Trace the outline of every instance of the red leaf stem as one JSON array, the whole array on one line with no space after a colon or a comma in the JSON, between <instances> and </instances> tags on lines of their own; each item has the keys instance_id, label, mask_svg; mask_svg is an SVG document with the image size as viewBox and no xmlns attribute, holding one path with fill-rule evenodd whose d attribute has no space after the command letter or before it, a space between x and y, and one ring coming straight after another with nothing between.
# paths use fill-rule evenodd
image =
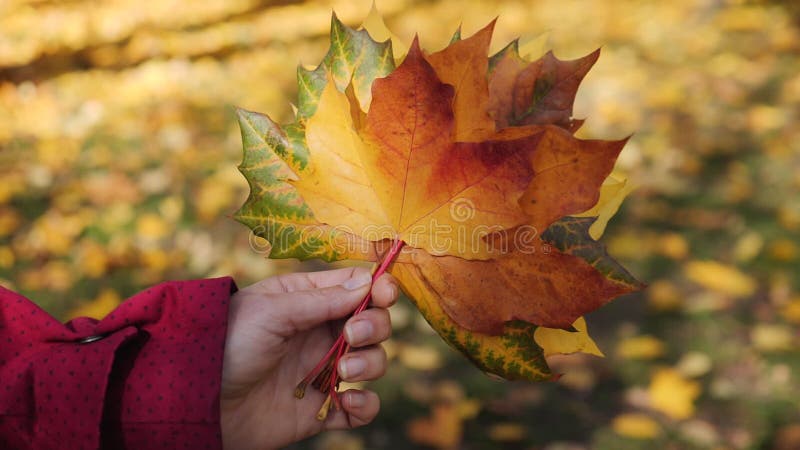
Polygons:
<instances>
[{"instance_id":1,"label":"red leaf stem","mask_svg":"<svg viewBox=\"0 0 800 450\"><path fill-rule=\"evenodd\" d=\"M310 384L315 387L321 392L329 394L317 415L318 420L325 420L331 407L335 407L338 411L342 408L341 401L337 392L338 386L341 380L336 369L340 360L351 348L346 341L342 332L328 351L312 370L300 381L295 390L295 395L298 399L304 397L306 387ZM372 275L372 282L378 279L387 270L389 266L396 258L405 243L401 240L395 240L379 266ZM371 289L350 317L354 316L364 311L369 305L371 298Z\"/></svg>"}]
</instances>

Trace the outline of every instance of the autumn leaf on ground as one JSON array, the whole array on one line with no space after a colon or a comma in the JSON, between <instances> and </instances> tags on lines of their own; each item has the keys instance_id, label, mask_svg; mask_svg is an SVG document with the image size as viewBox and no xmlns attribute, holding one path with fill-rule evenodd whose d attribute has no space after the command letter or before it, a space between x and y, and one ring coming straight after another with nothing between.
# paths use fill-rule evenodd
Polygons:
<instances>
[{"instance_id":1,"label":"autumn leaf on ground","mask_svg":"<svg viewBox=\"0 0 800 450\"><path fill-rule=\"evenodd\" d=\"M696 381L687 379L675 370L671 368L659 368L653 375L647 391L651 408L662 413L675 420L682 420L691 417L694 412L694 402L701 392L701 385Z\"/></svg>"},{"instance_id":2,"label":"autumn leaf on ground","mask_svg":"<svg viewBox=\"0 0 800 450\"><path fill-rule=\"evenodd\" d=\"M444 450L456 448L462 439L463 429L463 420L459 415L455 404L444 403L433 406L430 418L417 418L408 423L408 434L410 439L416 443Z\"/></svg>"},{"instance_id":3,"label":"autumn leaf on ground","mask_svg":"<svg viewBox=\"0 0 800 450\"><path fill-rule=\"evenodd\" d=\"M395 69L391 44L374 42L366 30L352 31L333 16L330 50L316 70L298 72L299 100L295 121L281 127L260 114L240 111L245 158L241 168L251 186L251 197L236 217L272 243L272 257L381 260L375 275L389 270L426 319L442 337L484 371L509 379L545 380L553 378L544 356L579 351L601 354L587 333L582 316L616 297L641 288L641 284L611 258L589 232L596 215L605 223L617 208L618 190L601 189L626 141L579 140L572 135L579 122L572 118L572 105L579 82L597 58L598 52L576 61L559 61L550 53L531 63L520 57L515 43L491 58L488 54L494 22L466 39L457 30L448 48L426 55L416 39ZM378 28L384 40L390 36L373 17L364 27ZM325 371L309 374L299 387L318 379ZM323 389L335 390L335 378L325 378Z\"/></svg>"}]
</instances>

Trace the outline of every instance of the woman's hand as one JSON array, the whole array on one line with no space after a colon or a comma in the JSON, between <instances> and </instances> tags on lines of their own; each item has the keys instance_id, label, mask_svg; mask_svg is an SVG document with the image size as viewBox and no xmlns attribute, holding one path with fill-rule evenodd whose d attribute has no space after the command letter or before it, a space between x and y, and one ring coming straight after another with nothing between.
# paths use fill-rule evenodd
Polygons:
<instances>
[{"instance_id":1,"label":"woman's hand","mask_svg":"<svg viewBox=\"0 0 800 450\"><path fill-rule=\"evenodd\" d=\"M261 449L282 447L325 430L360 426L369 423L379 412L379 398L372 391L350 390L341 395L344 411L332 410L326 421L321 422L315 417L326 396L309 386L303 399L295 398L294 391L297 384L316 364L332 345L339 332L336 322L353 311L368 292L371 279L369 271L363 268L348 268L314 273L296 273L272 277L238 291L231 298L222 380L221 405L221 423L224 448L231 450ZM386 371L386 354L379 344L391 335L391 325L387 308L396 301L399 289L392 275L384 274L372 286L372 308L348 320L344 329L346 340L355 349L342 358L338 367L339 373L344 381L364 381L379 378Z\"/></svg>"}]
</instances>

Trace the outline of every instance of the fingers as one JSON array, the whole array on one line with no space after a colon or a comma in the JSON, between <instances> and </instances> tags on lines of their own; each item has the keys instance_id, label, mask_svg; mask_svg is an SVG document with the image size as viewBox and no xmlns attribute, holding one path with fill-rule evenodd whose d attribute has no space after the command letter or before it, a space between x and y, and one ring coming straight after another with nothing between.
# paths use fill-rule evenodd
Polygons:
<instances>
[{"instance_id":1,"label":"fingers","mask_svg":"<svg viewBox=\"0 0 800 450\"><path fill-rule=\"evenodd\" d=\"M388 310L381 308L368 309L349 319L345 325L344 330L345 339L353 347L360 347L377 344L384 341L390 337L392 332L390 317Z\"/></svg>"},{"instance_id":2,"label":"fingers","mask_svg":"<svg viewBox=\"0 0 800 450\"><path fill-rule=\"evenodd\" d=\"M350 382L373 380L379 378L385 374L387 367L387 356L385 350L380 346L373 346L358 351L347 353L340 359L337 369L339 374L343 380Z\"/></svg>"},{"instance_id":3,"label":"fingers","mask_svg":"<svg viewBox=\"0 0 800 450\"><path fill-rule=\"evenodd\" d=\"M283 274L267 278L256 284L267 293L292 292L306 290L323 288L336 286L357 275L358 273L369 272L368 269L361 267L347 267L333 270L314 272L303 272Z\"/></svg>"},{"instance_id":4,"label":"fingers","mask_svg":"<svg viewBox=\"0 0 800 450\"><path fill-rule=\"evenodd\" d=\"M292 292L330 287L338 285L368 270L362 267L350 267L334 270L303 273L291 273L270 277L256 284L263 291L270 293ZM374 305L382 307L389 307L396 301L399 291L398 284L395 278L387 273L378 278L374 284L372 292Z\"/></svg>"},{"instance_id":5,"label":"fingers","mask_svg":"<svg viewBox=\"0 0 800 450\"><path fill-rule=\"evenodd\" d=\"M351 313L358 305L368 292L371 281L371 276L368 270L362 268L351 271L351 277L342 280L340 284L328 287L275 294L271 302L271 315L279 323L289 325L283 332L287 335L313 328L325 322L342 318Z\"/></svg>"},{"instance_id":6,"label":"fingers","mask_svg":"<svg viewBox=\"0 0 800 450\"><path fill-rule=\"evenodd\" d=\"M383 308L387 308L393 305L397 300L399 293L399 288L397 280L391 275L387 273L383 273L374 283L372 289L372 305Z\"/></svg>"},{"instance_id":7,"label":"fingers","mask_svg":"<svg viewBox=\"0 0 800 450\"><path fill-rule=\"evenodd\" d=\"M325 424L326 429L330 430L354 428L368 424L376 417L380 409L380 401L378 396L374 392L358 390L349 390L342 393L342 404L344 411L336 411Z\"/></svg>"},{"instance_id":8,"label":"fingers","mask_svg":"<svg viewBox=\"0 0 800 450\"><path fill-rule=\"evenodd\" d=\"M253 286L254 293L270 294L269 310L272 317L280 327L280 333L286 336L315 327L325 322L342 318L351 313L368 292L372 278L369 270L361 266L320 272L287 274L266 279ZM399 291L397 281L390 274L384 274L376 280L372 287L372 305L382 309L395 304ZM361 343L350 343L355 346L369 345L388 338L388 334L381 338L390 327L386 319L373 317L377 322L373 324L372 331L378 336L379 340L367 340Z\"/></svg>"}]
</instances>

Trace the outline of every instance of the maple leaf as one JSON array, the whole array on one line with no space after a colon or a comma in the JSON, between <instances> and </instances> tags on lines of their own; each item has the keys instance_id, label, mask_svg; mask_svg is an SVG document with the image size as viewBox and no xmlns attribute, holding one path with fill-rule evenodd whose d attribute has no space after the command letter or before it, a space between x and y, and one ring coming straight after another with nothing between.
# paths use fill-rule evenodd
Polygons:
<instances>
[{"instance_id":1,"label":"maple leaf","mask_svg":"<svg viewBox=\"0 0 800 450\"><path fill-rule=\"evenodd\" d=\"M514 321L505 323L501 332L495 335L470 330L456 322L444 309L445 301L442 296L426 279L421 268L407 260L398 260L392 268L392 274L399 280L404 291L427 320L446 342L469 358L474 364L486 372L508 379L547 380L554 378L543 357L555 354L573 353L580 351L595 354L599 353L580 322L574 329L571 325L568 331L537 326L523 321ZM627 270L609 256L604 246L588 235L595 217L565 217L550 226L541 236L542 241L554 247L563 254L580 258L609 280L615 288L630 293L643 287ZM469 282L471 287L488 276L476 270L480 275ZM498 293L486 288L482 292L489 298L498 298ZM558 299L545 297L545 302L553 302L550 308L557 307ZM563 332L568 334L562 339L541 336L565 336ZM572 266L568 264L560 269L570 271ZM470 261L465 263L480 263L483 261Z\"/></svg>"},{"instance_id":2,"label":"maple leaf","mask_svg":"<svg viewBox=\"0 0 800 450\"><path fill-rule=\"evenodd\" d=\"M576 61L562 62L549 53L538 61L529 64L520 57L516 42L490 59L486 57L495 21L463 41L457 31L450 46L427 57L441 81L454 85L455 139L461 141L482 140L495 133L495 125L489 114L503 114L502 108L512 105L527 113L514 120L497 120L497 127L508 130L511 125L551 124L563 126L573 133L580 123L571 119L572 105L579 82L597 58L598 52ZM597 203L599 187L608 175L625 141L589 141L577 140L557 129L544 127L540 129L544 134L538 150L533 153L532 165L536 174L521 201L524 210L532 219L528 224L541 231L558 218L587 210ZM489 81L485 75L491 66ZM530 94L529 84L535 92Z\"/></svg>"},{"instance_id":3,"label":"maple leaf","mask_svg":"<svg viewBox=\"0 0 800 450\"><path fill-rule=\"evenodd\" d=\"M492 22L469 38L462 40L459 29L453 37L449 46L438 52L433 53L426 58L442 82L453 86L455 92L453 106L455 114L454 139L461 142L473 142L488 139L495 131L494 121L489 115L489 97L487 75L489 62L487 58L492 34L496 20Z\"/></svg>"},{"instance_id":4,"label":"maple leaf","mask_svg":"<svg viewBox=\"0 0 800 450\"><path fill-rule=\"evenodd\" d=\"M599 354L581 316L617 296L641 288L641 284L611 258L589 232L596 217L603 227L627 192L614 186L602 188L625 141L579 140L572 135L580 121L570 118L576 89L597 54L571 62L558 61L550 52L532 64L520 57L516 42L490 58L488 52L494 21L465 40L458 29L445 49L426 56L415 39L402 62L395 68L387 29L373 17L365 27L378 28L386 42L377 44L365 30L352 31L332 17L331 48L315 71L298 71L299 97L296 121L281 128L261 114L240 111L245 157L240 169L251 184L251 195L236 217L272 243L271 257L380 260L376 275L389 270L434 329L449 343L485 371L509 379L552 380L545 355L583 351ZM340 338L322 362L298 386L299 395L312 380L321 390L335 392L336 377L327 368L347 350Z\"/></svg>"},{"instance_id":5,"label":"maple leaf","mask_svg":"<svg viewBox=\"0 0 800 450\"><path fill-rule=\"evenodd\" d=\"M543 136L540 146L543 151L534 152L532 163L535 173L532 181L520 201L524 211L532 218L528 223L538 230L544 230L554 221L563 216L580 213L593 207L599 200L601 186L610 173L618 155L627 141L580 140L572 136L569 132L554 126L545 126L547 131Z\"/></svg>"},{"instance_id":6,"label":"maple leaf","mask_svg":"<svg viewBox=\"0 0 800 450\"><path fill-rule=\"evenodd\" d=\"M490 93L490 102L489 111L499 128L530 124L553 124L573 132L577 130L584 121L572 119L573 103L580 83L599 57L599 49L584 57L571 61L562 61L549 52L536 61L529 63L519 56L518 46L515 41L490 59L489 87Z\"/></svg>"},{"instance_id":7,"label":"maple leaf","mask_svg":"<svg viewBox=\"0 0 800 450\"><path fill-rule=\"evenodd\" d=\"M412 249L411 262L420 269L428 286L440 296L442 308L453 321L471 331L489 334L501 334L507 321L520 320L551 328L569 328L578 317L601 306L615 297L633 291L630 287L607 278L581 257L565 254L553 248L546 253L542 251L543 245L535 239L529 245L529 250L515 249L509 254L490 260L471 260L450 256L432 256L418 249ZM486 301L496 298L500 301Z\"/></svg>"},{"instance_id":8,"label":"maple leaf","mask_svg":"<svg viewBox=\"0 0 800 450\"><path fill-rule=\"evenodd\" d=\"M331 23L330 48L320 64L313 70L308 70L302 67L298 67L298 115L302 118L307 118L314 114L318 100L327 81L327 75L331 74L339 90L344 91L351 83L362 110L367 111L371 101L371 86L374 79L388 75L395 69L391 41L380 43L374 41L366 30L353 30L342 23L333 13Z\"/></svg>"},{"instance_id":9,"label":"maple leaf","mask_svg":"<svg viewBox=\"0 0 800 450\"><path fill-rule=\"evenodd\" d=\"M453 135L455 117L451 104L455 89L440 81L415 40L403 63L386 78L378 79L373 83L373 99L362 130L356 129L346 96L330 82L322 92L316 114L307 121L306 142L314 158L311 170L292 183L311 206L320 222L339 225L366 240L399 239L432 254L454 254L466 258L486 258L492 253L484 244L483 237L493 231L511 228L527 221L529 217L518 204L534 173L530 161L545 130L534 127L523 128L493 135L491 140L480 142L455 142ZM461 203L469 206L468 214L456 217L453 212ZM476 245L456 245L466 237L474 237Z\"/></svg>"},{"instance_id":10,"label":"maple leaf","mask_svg":"<svg viewBox=\"0 0 800 450\"><path fill-rule=\"evenodd\" d=\"M442 308L442 298L427 282L420 268L413 264L403 264L395 263L391 272L399 281L403 290L419 310L425 319L450 346L463 354L478 367L485 372L509 380L523 380L540 381L552 379L553 375L547 364L543 350L536 342L534 336L537 326L518 321L505 324L502 334L494 335L473 332L457 324Z\"/></svg>"},{"instance_id":11,"label":"maple leaf","mask_svg":"<svg viewBox=\"0 0 800 450\"><path fill-rule=\"evenodd\" d=\"M369 259L374 257L373 245L354 236L318 221L310 208L288 181L297 178L297 173L301 173L308 166L308 155L301 129L295 125L286 126L283 130L267 117L260 114L240 109L238 113L244 149L244 158L239 168L250 186L250 193L245 203L234 215L235 219L252 229L254 233L271 243L270 258L318 258L328 261L344 259Z\"/></svg>"},{"instance_id":12,"label":"maple leaf","mask_svg":"<svg viewBox=\"0 0 800 450\"><path fill-rule=\"evenodd\" d=\"M550 226L542 235L542 239L553 246L561 252L581 258L605 277L618 283L632 291L641 289L645 286L633 276L620 264L609 255L604 245L595 240L590 234L590 230L596 219L595 217L565 217Z\"/></svg>"}]
</instances>

